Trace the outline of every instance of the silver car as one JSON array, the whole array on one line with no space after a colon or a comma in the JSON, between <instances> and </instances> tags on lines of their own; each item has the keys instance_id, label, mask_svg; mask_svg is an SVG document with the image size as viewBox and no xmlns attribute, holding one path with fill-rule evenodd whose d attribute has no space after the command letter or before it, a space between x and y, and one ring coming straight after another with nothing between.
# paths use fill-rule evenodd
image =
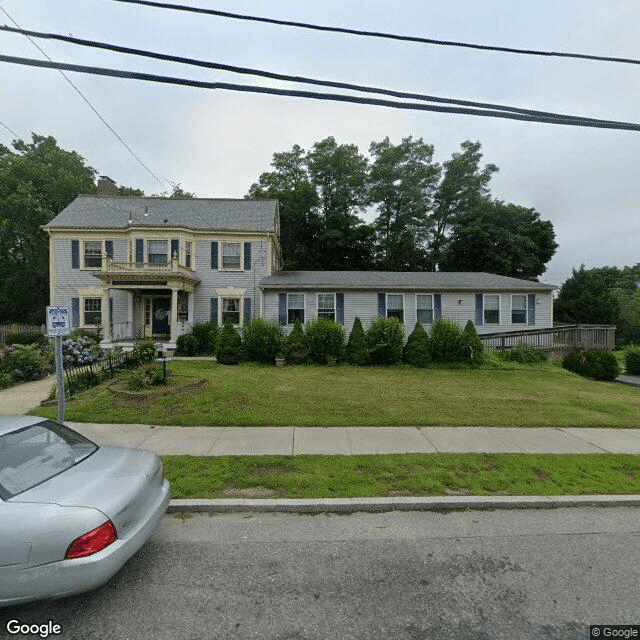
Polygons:
<instances>
[{"instance_id":1,"label":"silver car","mask_svg":"<svg viewBox=\"0 0 640 640\"><path fill-rule=\"evenodd\" d=\"M153 452L97 445L71 429L51 420L30 416L0 416L0 606L12 605L44 598L62 597L90 590L106 583L148 539L166 510L170 499L169 484L164 475L160 459Z\"/></svg>"}]
</instances>

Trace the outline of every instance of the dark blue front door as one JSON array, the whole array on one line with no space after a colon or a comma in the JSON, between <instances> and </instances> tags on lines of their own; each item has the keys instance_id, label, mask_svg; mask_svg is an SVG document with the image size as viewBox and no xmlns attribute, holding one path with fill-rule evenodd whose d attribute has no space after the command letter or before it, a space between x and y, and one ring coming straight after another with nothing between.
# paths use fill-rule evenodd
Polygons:
<instances>
[{"instance_id":1,"label":"dark blue front door","mask_svg":"<svg viewBox=\"0 0 640 640\"><path fill-rule=\"evenodd\" d=\"M170 334L170 307L171 299L167 297L157 297L153 299L153 308L152 331L154 335L161 334Z\"/></svg>"}]
</instances>

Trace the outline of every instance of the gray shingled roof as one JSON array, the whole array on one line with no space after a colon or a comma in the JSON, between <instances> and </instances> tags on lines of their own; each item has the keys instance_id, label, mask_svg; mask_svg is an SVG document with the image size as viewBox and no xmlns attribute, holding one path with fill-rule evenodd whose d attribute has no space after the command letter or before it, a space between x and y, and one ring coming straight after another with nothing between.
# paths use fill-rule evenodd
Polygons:
<instances>
[{"instance_id":1,"label":"gray shingled roof","mask_svg":"<svg viewBox=\"0 0 640 640\"><path fill-rule=\"evenodd\" d=\"M282 271L261 280L261 288L266 289L308 289L329 288L352 289L418 289L441 290L513 290L550 291L556 288L555 286L521 279L502 276L481 272L395 272L373 271Z\"/></svg>"},{"instance_id":2,"label":"gray shingled roof","mask_svg":"<svg viewBox=\"0 0 640 640\"><path fill-rule=\"evenodd\" d=\"M276 231L277 200L223 199L179 199L147 197L80 195L45 227L53 229L78 228L109 228L124 229L130 226L178 226L199 230L214 229L218 231L227 230Z\"/></svg>"}]
</instances>

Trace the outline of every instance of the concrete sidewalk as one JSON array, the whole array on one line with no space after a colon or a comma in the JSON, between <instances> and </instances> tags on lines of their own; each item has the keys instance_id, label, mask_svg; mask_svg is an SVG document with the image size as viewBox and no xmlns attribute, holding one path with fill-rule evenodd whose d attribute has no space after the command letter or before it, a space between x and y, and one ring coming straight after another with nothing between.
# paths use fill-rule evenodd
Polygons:
<instances>
[{"instance_id":1,"label":"concrete sidewalk","mask_svg":"<svg viewBox=\"0 0 640 640\"><path fill-rule=\"evenodd\" d=\"M71 427L99 444L125 446L150 450L162 455L218 456L235 455L286 455L319 454L342 455L445 452L470 453L580 454L591 453L640 454L640 429L463 427L178 427L132 424L124 425L65 422Z\"/></svg>"}]
</instances>

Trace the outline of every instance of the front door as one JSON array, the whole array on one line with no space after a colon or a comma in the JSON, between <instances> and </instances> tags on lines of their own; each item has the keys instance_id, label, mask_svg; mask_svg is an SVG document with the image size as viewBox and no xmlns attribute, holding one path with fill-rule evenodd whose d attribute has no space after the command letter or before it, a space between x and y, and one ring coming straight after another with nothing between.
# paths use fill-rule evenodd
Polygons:
<instances>
[{"instance_id":1,"label":"front door","mask_svg":"<svg viewBox=\"0 0 640 640\"><path fill-rule=\"evenodd\" d=\"M154 336L161 334L168 335L170 332L170 315L171 297L154 297L152 300L152 332Z\"/></svg>"}]
</instances>

